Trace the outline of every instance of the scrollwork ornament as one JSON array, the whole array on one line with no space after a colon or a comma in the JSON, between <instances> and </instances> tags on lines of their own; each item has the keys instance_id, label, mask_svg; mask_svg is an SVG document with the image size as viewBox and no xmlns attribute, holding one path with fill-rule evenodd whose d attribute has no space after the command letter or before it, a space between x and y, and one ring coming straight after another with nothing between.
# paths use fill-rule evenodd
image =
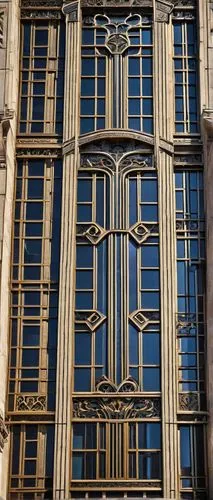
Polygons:
<instances>
[{"instance_id":1,"label":"scrollwork ornament","mask_svg":"<svg viewBox=\"0 0 213 500\"><path fill-rule=\"evenodd\" d=\"M47 400L45 395L40 396L38 395L18 395L16 399L16 410L19 411L45 411L46 409L47 404Z\"/></svg>"},{"instance_id":2,"label":"scrollwork ornament","mask_svg":"<svg viewBox=\"0 0 213 500\"><path fill-rule=\"evenodd\" d=\"M0 411L0 452L2 452L6 441L9 434L9 432L6 426L3 418L3 414Z\"/></svg>"},{"instance_id":3,"label":"scrollwork ornament","mask_svg":"<svg viewBox=\"0 0 213 500\"><path fill-rule=\"evenodd\" d=\"M116 419L121 420L129 418L137 419L144 418L159 418L161 411L160 400L156 398L135 398L127 397L123 398L119 397L113 398L107 397L109 398L83 399L74 399L73 406L73 418L99 418L115 420Z\"/></svg>"},{"instance_id":4,"label":"scrollwork ornament","mask_svg":"<svg viewBox=\"0 0 213 500\"><path fill-rule=\"evenodd\" d=\"M199 405L198 394L196 393L181 393L183 394L179 394L179 406L180 410L185 411L198 411L199 409Z\"/></svg>"}]
</instances>

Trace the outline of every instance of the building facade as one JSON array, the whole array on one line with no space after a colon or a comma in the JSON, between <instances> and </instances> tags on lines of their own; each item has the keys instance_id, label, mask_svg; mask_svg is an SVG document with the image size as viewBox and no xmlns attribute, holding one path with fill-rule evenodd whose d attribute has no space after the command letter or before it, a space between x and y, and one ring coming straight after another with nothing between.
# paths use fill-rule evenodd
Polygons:
<instances>
[{"instance_id":1,"label":"building facade","mask_svg":"<svg viewBox=\"0 0 213 500\"><path fill-rule=\"evenodd\" d=\"M213 3L207 0L0 0L0 368L0 497L5 500L107 498L213 499L213 158Z\"/></svg>"}]
</instances>

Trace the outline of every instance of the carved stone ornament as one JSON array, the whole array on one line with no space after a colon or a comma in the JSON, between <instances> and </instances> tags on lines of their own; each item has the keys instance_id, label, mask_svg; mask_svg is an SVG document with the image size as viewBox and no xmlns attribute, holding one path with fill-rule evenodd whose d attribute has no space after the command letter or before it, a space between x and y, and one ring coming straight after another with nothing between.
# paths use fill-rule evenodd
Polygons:
<instances>
[{"instance_id":1,"label":"carved stone ornament","mask_svg":"<svg viewBox=\"0 0 213 500\"><path fill-rule=\"evenodd\" d=\"M114 488L136 488L140 489L143 488L143 491L141 491L141 496L139 497L142 500L142 495L144 491L144 488L159 488L159 490L162 486L162 483L159 481L153 480L155 481L148 481L144 480L138 481L131 480L133 481L120 481L116 479L117 480L109 481L82 481L84 482L78 481L73 481L72 480L71 485L74 491L75 488L87 488L87 491L88 489L97 487L100 488L112 488L112 492ZM116 492L115 494L115 499L117 499ZM146 496L147 500L150 498ZM165 498L164 498L164 500L170 500Z\"/></svg>"},{"instance_id":2,"label":"carved stone ornament","mask_svg":"<svg viewBox=\"0 0 213 500\"><path fill-rule=\"evenodd\" d=\"M185 411L198 411L199 409L199 405L198 394L196 393L182 393L184 394L179 394L179 406L180 410Z\"/></svg>"},{"instance_id":3,"label":"carved stone ornament","mask_svg":"<svg viewBox=\"0 0 213 500\"><path fill-rule=\"evenodd\" d=\"M70 2L64 5L62 10L64 14L68 16L68 21L71 22L76 22L78 19L79 6L79 2L73 1L74 2Z\"/></svg>"},{"instance_id":4,"label":"carved stone ornament","mask_svg":"<svg viewBox=\"0 0 213 500\"><path fill-rule=\"evenodd\" d=\"M7 136L10 126L10 120L13 119L14 113L13 111L7 108L6 108L4 112L2 114L0 111L0 167L2 168L6 168L6 144Z\"/></svg>"},{"instance_id":5,"label":"carved stone ornament","mask_svg":"<svg viewBox=\"0 0 213 500\"><path fill-rule=\"evenodd\" d=\"M106 393L125 393L138 392L139 389L138 384L133 377L129 376L124 380L117 386L109 379L104 375L99 379L99 380L96 385L96 390L97 392Z\"/></svg>"},{"instance_id":6,"label":"carved stone ornament","mask_svg":"<svg viewBox=\"0 0 213 500\"><path fill-rule=\"evenodd\" d=\"M8 435L9 433L4 421L2 413L0 411L0 452L2 452L4 447L4 445L7 440Z\"/></svg>"},{"instance_id":7,"label":"carved stone ornament","mask_svg":"<svg viewBox=\"0 0 213 500\"><path fill-rule=\"evenodd\" d=\"M47 399L45 395L40 396L38 395L18 395L16 399L16 410L19 411L31 411L29 412L36 411L45 411L47 408Z\"/></svg>"},{"instance_id":8,"label":"carved stone ornament","mask_svg":"<svg viewBox=\"0 0 213 500\"><path fill-rule=\"evenodd\" d=\"M160 417L160 400L156 398L137 398L127 397L123 398L119 397L113 398L109 398L83 399L74 399L73 404L73 418L95 418L114 419L141 418L156 418Z\"/></svg>"},{"instance_id":9,"label":"carved stone ornament","mask_svg":"<svg viewBox=\"0 0 213 500\"><path fill-rule=\"evenodd\" d=\"M173 10L175 5L177 2L177 0L156 0L155 5L156 3L156 21L161 22L167 22L169 21L169 17Z\"/></svg>"},{"instance_id":10,"label":"carved stone ornament","mask_svg":"<svg viewBox=\"0 0 213 500\"><path fill-rule=\"evenodd\" d=\"M100 312L95 310L91 310L89 311L76 311L75 315L75 319L76 323L85 323L91 331L95 331L106 319L106 318L107 317Z\"/></svg>"},{"instance_id":11,"label":"carved stone ornament","mask_svg":"<svg viewBox=\"0 0 213 500\"><path fill-rule=\"evenodd\" d=\"M153 6L153 0L81 0L81 6L85 8L86 7L129 7L134 6L147 7L152 8Z\"/></svg>"},{"instance_id":12,"label":"carved stone ornament","mask_svg":"<svg viewBox=\"0 0 213 500\"><path fill-rule=\"evenodd\" d=\"M17 152L17 157L50 157L48 158L55 157L60 157L61 155L61 149L51 148L37 149L32 148L28 148L20 149L18 147Z\"/></svg>"}]
</instances>

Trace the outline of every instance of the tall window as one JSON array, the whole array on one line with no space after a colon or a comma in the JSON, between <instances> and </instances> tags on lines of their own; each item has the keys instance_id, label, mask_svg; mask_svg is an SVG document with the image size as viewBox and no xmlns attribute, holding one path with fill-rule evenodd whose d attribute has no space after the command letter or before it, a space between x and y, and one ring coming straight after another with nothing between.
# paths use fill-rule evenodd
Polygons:
<instances>
[{"instance_id":1,"label":"tall window","mask_svg":"<svg viewBox=\"0 0 213 500\"><path fill-rule=\"evenodd\" d=\"M22 31L22 48L21 87L20 122L19 129L19 133L34 133L61 134L62 130L63 111L64 73L64 23L52 21L41 21L29 22L24 23Z\"/></svg>"},{"instance_id":2,"label":"tall window","mask_svg":"<svg viewBox=\"0 0 213 500\"><path fill-rule=\"evenodd\" d=\"M195 20L192 20L193 16L192 11L179 14L178 10L174 18L174 66L175 88L175 129L177 133L199 133L199 115L197 91L198 91L198 82L197 59L198 55L197 38L197 28Z\"/></svg>"},{"instance_id":3,"label":"tall window","mask_svg":"<svg viewBox=\"0 0 213 500\"><path fill-rule=\"evenodd\" d=\"M103 15L97 14L95 17L83 17L82 41L81 86L81 134L104 128L128 128L153 134L153 84L152 77L153 73L152 54L152 28L150 16L143 17L137 14L129 15Z\"/></svg>"}]
</instances>

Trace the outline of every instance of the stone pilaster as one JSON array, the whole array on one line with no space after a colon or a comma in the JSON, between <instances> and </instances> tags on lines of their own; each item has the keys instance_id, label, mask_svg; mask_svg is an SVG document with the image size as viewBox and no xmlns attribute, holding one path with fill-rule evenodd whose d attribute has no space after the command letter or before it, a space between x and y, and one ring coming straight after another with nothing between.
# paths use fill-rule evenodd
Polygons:
<instances>
[{"instance_id":1,"label":"stone pilaster","mask_svg":"<svg viewBox=\"0 0 213 500\"><path fill-rule=\"evenodd\" d=\"M154 71L155 87L154 91L155 101L155 154L159 178L159 213L161 288L161 361L162 371L161 375L162 397L162 432L163 454L163 472L164 496L172 499L177 498L178 487L177 476L178 469L177 454L177 428L176 424L177 400L176 367L176 335L175 326L176 304L175 231L175 206L173 172L173 149L174 115L173 58L172 24L170 13L171 14L173 6L172 2L155 2L155 26L154 30L155 57ZM167 149L163 149L163 143Z\"/></svg>"},{"instance_id":2,"label":"stone pilaster","mask_svg":"<svg viewBox=\"0 0 213 500\"><path fill-rule=\"evenodd\" d=\"M0 405L1 419L0 424L1 430L0 469L0 497L6 500L7 496L8 444L4 445L7 431L5 426L5 422L8 360L9 305L10 263L11 265L11 245L14 185L15 157L16 127L18 100L19 64L19 0L0 0L0 86L1 90L0 95L0 364L1 368L0 387Z\"/></svg>"},{"instance_id":3,"label":"stone pilaster","mask_svg":"<svg viewBox=\"0 0 213 500\"><path fill-rule=\"evenodd\" d=\"M69 499L71 459L70 446L71 437L70 433L71 427L71 407L72 381L71 377L74 312L74 290L75 268L75 223L76 189L78 157L78 134L79 112L78 106L79 84L80 46L80 36L79 5L77 1L64 5L64 12L66 16L66 49L64 111L64 144L72 138L74 142L74 152L64 156L63 167L63 176L61 234L60 288L59 301L58 351L56 399L56 425L54 471L54 500Z\"/></svg>"}]
</instances>

